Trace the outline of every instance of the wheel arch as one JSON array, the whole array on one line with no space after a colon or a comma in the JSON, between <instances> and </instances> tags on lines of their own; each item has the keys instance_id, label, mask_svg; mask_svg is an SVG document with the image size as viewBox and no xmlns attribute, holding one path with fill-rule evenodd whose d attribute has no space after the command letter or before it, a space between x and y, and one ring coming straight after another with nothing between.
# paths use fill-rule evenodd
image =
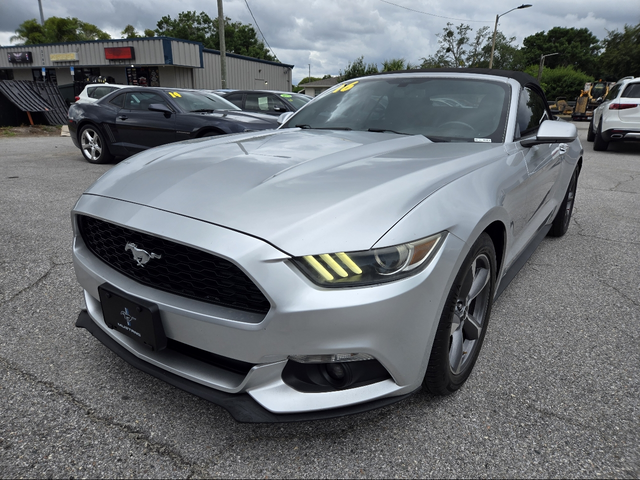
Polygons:
<instances>
[{"instance_id":1,"label":"wheel arch","mask_svg":"<svg viewBox=\"0 0 640 480\"><path fill-rule=\"evenodd\" d=\"M213 126L205 126L196 132L195 138L201 138L205 136L209 133L215 133L218 135L224 135L225 133L224 131L217 127Z\"/></svg>"},{"instance_id":2,"label":"wheel arch","mask_svg":"<svg viewBox=\"0 0 640 480\"><path fill-rule=\"evenodd\" d=\"M506 228L503 222L499 221L494 221L485 228L482 233L487 233L491 239L493 243L496 255L496 273L497 279L499 279L504 260L506 248L507 234Z\"/></svg>"}]
</instances>

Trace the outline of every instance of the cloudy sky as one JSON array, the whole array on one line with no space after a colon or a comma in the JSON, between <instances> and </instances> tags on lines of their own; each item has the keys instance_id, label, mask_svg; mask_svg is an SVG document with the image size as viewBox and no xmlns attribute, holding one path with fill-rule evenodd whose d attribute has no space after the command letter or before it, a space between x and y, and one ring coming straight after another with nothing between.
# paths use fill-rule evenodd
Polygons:
<instances>
[{"instance_id":1,"label":"cloudy sky","mask_svg":"<svg viewBox=\"0 0 640 480\"><path fill-rule=\"evenodd\" d=\"M448 23L470 25L474 31L486 25L493 29L496 16L520 5L523 0L302 0L224 0L224 13L234 21L257 25L268 44L281 62L294 65L293 84L310 74L319 78L326 74L336 75L352 61L363 55L366 63L381 63L385 59L401 58L418 65L421 58L434 54L438 48L437 36ZM558 26L563 27L588 28L598 39L605 39L608 31L623 30L625 24L636 26L640 21L640 0L628 0L615 2L598 0L530 0L531 8L515 10L500 18L498 29L508 37L515 36L518 46L526 36ZM74 17L96 25L114 38L121 38L120 31L130 23L140 32L147 28L154 29L159 19L166 14L174 18L182 11L204 11L212 17L217 17L217 0L41 0L45 17ZM40 19L38 0L0 0L0 45L10 45L10 38L19 24L28 19Z\"/></svg>"}]
</instances>

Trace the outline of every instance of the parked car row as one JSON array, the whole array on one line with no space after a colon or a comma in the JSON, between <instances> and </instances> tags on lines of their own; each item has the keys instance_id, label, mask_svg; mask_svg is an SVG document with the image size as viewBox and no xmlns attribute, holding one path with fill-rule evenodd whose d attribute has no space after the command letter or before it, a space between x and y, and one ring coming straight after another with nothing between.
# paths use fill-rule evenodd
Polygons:
<instances>
[{"instance_id":1,"label":"parked car row","mask_svg":"<svg viewBox=\"0 0 640 480\"><path fill-rule=\"evenodd\" d=\"M73 138L89 162L105 162L107 154L128 153L171 140L226 133L215 138L151 148L112 168L84 193L73 209L73 263L86 305L75 322L133 366L226 408L238 421L281 422L332 417L360 412L399 401L422 388L441 396L460 390L470 376L487 333L493 302L546 235L561 237L569 228L584 153L574 124L553 118L540 85L528 74L495 70L440 69L432 71L383 74L345 81L288 116L278 130L257 131L275 126L276 116L244 112L219 97L185 90L130 88L111 93L94 104L75 104L70 113Z\"/></svg>"},{"instance_id":2,"label":"parked car row","mask_svg":"<svg viewBox=\"0 0 640 480\"><path fill-rule=\"evenodd\" d=\"M70 135L75 145L80 148L85 159L91 163L106 163L116 156L127 156L152 147L183 140L234 133L240 133L278 128L277 118L266 114L246 112L217 95L200 91L157 87L130 87L114 90L94 102L77 102L70 107L68 117Z\"/></svg>"}]
</instances>

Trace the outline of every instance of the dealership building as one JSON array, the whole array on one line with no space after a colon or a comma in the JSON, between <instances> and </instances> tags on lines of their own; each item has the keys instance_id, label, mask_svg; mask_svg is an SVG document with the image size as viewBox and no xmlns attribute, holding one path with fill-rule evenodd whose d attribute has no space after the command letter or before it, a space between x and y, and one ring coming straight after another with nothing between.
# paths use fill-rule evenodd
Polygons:
<instances>
[{"instance_id":1,"label":"dealership building","mask_svg":"<svg viewBox=\"0 0 640 480\"><path fill-rule=\"evenodd\" d=\"M221 56L219 51L204 48L202 43L166 37L152 37L133 39L110 40L0 47L0 80L21 80L53 82L59 86L75 86L76 95L78 87L96 79L121 84L203 89L223 89L221 81ZM292 65L226 53L226 88L254 90L261 89L292 91Z\"/></svg>"}]
</instances>

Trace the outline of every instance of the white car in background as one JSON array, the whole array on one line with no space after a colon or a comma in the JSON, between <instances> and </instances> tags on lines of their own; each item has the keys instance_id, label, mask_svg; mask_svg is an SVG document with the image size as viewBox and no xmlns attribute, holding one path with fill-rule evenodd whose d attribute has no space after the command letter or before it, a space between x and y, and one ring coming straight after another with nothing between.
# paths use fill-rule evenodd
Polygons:
<instances>
[{"instance_id":1,"label":"white car in background","mask_svg":"<svg viewBox=\"0 0 640 480\"><path fill-rule=\"evenodd\" d=\"M594 151L606 151L611 141L640 141L640 78L624 78L611 88L601 103L594 111L588 131L587 140L593 143Z\"/></svg>"},{"instance_id":2,"label":"white car in background","mask_svg":"<svg viewBox=\"0 0 640 480\"><path fill-rule=\"evenodd\" d=\"M103 97L112 92L118 89L130 87L127 85L111 84L101 83L86 85L80 95L75 97L75 103L95 103Z\"/></svg>"}]
</instances>

